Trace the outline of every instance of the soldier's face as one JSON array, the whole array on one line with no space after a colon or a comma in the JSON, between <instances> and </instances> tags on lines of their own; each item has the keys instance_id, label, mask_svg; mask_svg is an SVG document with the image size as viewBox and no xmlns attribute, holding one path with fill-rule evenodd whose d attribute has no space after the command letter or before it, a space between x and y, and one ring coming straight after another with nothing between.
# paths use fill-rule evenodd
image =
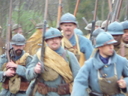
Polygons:
<instances>
[{"instance_id":1,"label":"soldier's face","mask_svg":"<svg viewBox=\"0 0 128 96\"><path fill-rule=\"evenodd\" d=\"M22 28L18 28L13 31L16 33L23 34L23 32Z\"/></svg>"},{"instance_id":2,"label":"soldier's face","mask_svg":"<svg viewBox=\"0 0 128 96\"><path fill-rule=\"evenodd\" d=\"M25 46L26 45L12 45L13 49L14 50L16 55L19 56L21 55L23 50Z\"/></svg>"},{"instance_id":3,"label":"soldier's face","mask_svg":"<svg viewBox=\"0 0 128 96\"><path fill-rule=\"evenodd\" d=\"M63 38L59 37L55 37L57 38L53 38L46 40L47 45L53 50L57 50L61 45L61 39Z\"/></svg>"},{"instance_id":4,"label":"soldier's face","mask_svg":"<svg viewBox=\"0 0 128 96\"><path fill-rule=\"evenodd\" d=\"M116 46L120 44L121 43L122 35L113 35L112 34L113 38L118 42L113 45Z\"/></svg>"},{"instance_id":5,"label":"soldier's face","mask_svg":"<svg viewBox=\"0 0 128 96\"><path fill-rule=\"evenodd\" d=\"M124 35L123 33L122 39L124 43L128 43L128 29L126 30L124 30Z\"/></svg>"},{"instance_id":6,"label":"soldier's face","mask_svg":"<svg viewBox=\"0 0 128 96\"><path fill-rule=\"evenodd\" d=\"M98 48L99 50L100 55L106 58L107 57L112 56L114 52L114 45L113 44L109 44L109 45L102 46Z\"/></svg>"},{"instance_id":7,"label":"soldier's face","mask_svg":"<svg viewBox=\"0 0 128 96\"><path fill-rule=\"evenodd\" d=\"M60 25L60 26L63 31L65 36L70 36L74 34L74 30L76 27L77 26L73 23L64 23Z\"/></svg>"}]
</instances>

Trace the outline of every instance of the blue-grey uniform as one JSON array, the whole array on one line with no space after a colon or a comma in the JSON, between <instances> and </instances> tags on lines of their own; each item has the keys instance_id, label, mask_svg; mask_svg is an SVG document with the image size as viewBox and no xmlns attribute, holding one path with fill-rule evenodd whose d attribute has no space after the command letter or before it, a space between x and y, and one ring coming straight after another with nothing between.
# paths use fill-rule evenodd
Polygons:
<instances>
[{"instance_id":1,"label":"blue-grey uniform","mask_svg":"<svg viewBox=\"0 0 128 96\"><path fill-rule=\"evenodd\" d=\"M64 58L64 61L66 61L67 62L67 64L69 64L69 68L70 68L72 75L74 81L75 76L77 75L78 71L80 68L79 64L74 54L71 52L67 50L66 50L60 46L57 50L55 50L54 51L52 50L52 52L55 52L53 55L50 56L54 56L55 53L57 53L57 56L59 56L60 55L62 57L62 59ZM53 80L46 80L46 79L44 79L44 77L40 77L40 80L39 81L41 84L44 84L50 88L58 88L58 87L60 84L66 84L66 81L64 80L64 77L62 75L59 74L59 72L55 69L55 71L58 73L58 75L57 78L53 79ZM34 68L36 66L37 63L41 61L39 60L38 54L37 54L34 56L30 66L27 68L27 71L26 71L26 77L29 81L33 80L34 78L37 78L38 75L39 74L35 73ZM56 28L51 28L45 33L45 40L51 39L51 38L59 37L62 38L62 35L61 32L57 29ZM46 93L46 95L44 95L44 93L41 94L38 90L35 94L35 96L62 96L62 95L59 95L59 93L57 91L51 91ZM57 66L59 66L58 64L60 64L60 66L61 68L59 68L59 69L63 68L63 64L62 61L60 62L60 63L57 63ZM28 90L27 90L27 96L31 92L31 89L28 88ZM70 93L64 95L63 96L70 96ZM56 65L51 65L51 68L52 68L52 66L54 66L55 67ZM46 51L46 54L47 54L47 51ZM44 58L44 61L45 61L45 58ZM56 59L57 62L59 59L58 60ZM44 62L45 64L47 64ZM61 62L62 64L60 64ZM31 86L32 83L30 85ZM55 61L55 58L54 61ZM41 73L44 74L44 73ZM51 49L51 48L49 47ZM60 54L58 55L58 54ZM65 70L65 71L67 71ZM53 77L51 76L51 77ZM32 88L30 87L30 88ZM40 51L40 50L39 50ZM38 52L37 52L38 53ZM48 54L49 55L49 54ZM57 57L56 57L57 58ZM49 59L48 59L49 60ZM49 62L50 63L50 62ZM68 66L68 65L67 65ZM71 75L70 76L71 76ZM50 76L49 76L50 77ZM73 82L73 81L72 81ZM58 89L57 89L58 90Z\"/></svg>"},{"instance_id":2,"label":"blue-grey uniform","mask_svg":"<svg viewBox=\"0 0 128 96\"><path fill-rule=\"evenodd\" d=\"M90 56L93 50L93 47L91 41L85 37L81 35L78 35L78 41L80 49L80 53L81 51L84 55L85 60L89 59ZM64 16L63 14L60 20L60 24L67 23L72 23L76 25L77 27L77 23L76 18L73 14L69 13L65 13ZM76 41L77 39L75 35L76 33L75 32L80 31L80 34L82 34L82 31L76 28L74 29L74 35L69 39L70 43L74 46L73 47L77 45ZM71 48L66 48L69 49ZM65 45L64 47L66 47ZM81 59L81 56L80 57Z\"/></svg>"},{"instance_id":3,"label":"blue-grey uniform","mask_svg":"<svg viewBox=\"0 0 128 96\"><path fill-rule=\"evenodd\" d=\"M83 54L84 52L84 54L86 58L85 57L86 60L89 59L92 52L93 51L93 47L91 41L83 36L79 35L78 36L79 42L80 50ZM76 45L76 41L75 36L74 34L69 40L72 45L75 46Z\"/></svg>"},{"instance_id":4,"label":"blue-grey uniform","mask_svg":"<svg viewBox=\"0 0 128 96\"><path fill-rule=\"evenodd\" d=\"M77 60L75 56L72 52L69 51L68 50L66 55L68 56L64 56L64 58L66 61L70 62L70 67L72 71L73 75L73 78L75 78L76 74L77 76L78 71L80 68L80 67ZM36 55L33 57L33 59L30 66L28 68L26 72L26 78L29 80L34 80L32 79L37 78L37 74L35 73L33 69L35 66L39 61L39 60ZM49 87L53 87L57 88L59 84L60 85L62 82L65 82L62 77L62 76L59 75L57 79L53 81L44 81L42 77L41 83L42 82L49 86ZM61 47L55 51L57 53L61 56L63 56L63 54L67 51ZM49 92L47 95L50 96L61 96L57 94L59 93L52 92ZM37 92L36 92L35 96L47 96L45 95L43 95ZM65 96L71 96L69 94L67 95L62 95Z\"/></svg>"},{"instance_id":5,"label":"blue-grey uniform","mask_svg":"<svg viewBox=\"0 0 128 96\"><path fill-rule=\"evenodd\" d=\"M102 90L100 85L100 81L98 80L102 80L99 78L103 78L100 76L102 75L100 71L103 70L101 71L105 74L106 78L117 76L118 81L123 76L126 83L126 88L122 89L123 92L128 92L128 63L126 59L126 58L120 56L114 52L114 54L110 57L106 59L104 58L100 55L98 49L93 56L88 60L87 60L83 66L79 71L74 81L73 90L71 96L87 96L89 95L87 91L85 90L88 88L90 88L92 92L93 92L104 95L102 94L105 94L100 90ZM115 43L115 39L114 41L113 38L109 33L106 32L102 32L104 33L101 33L97 36L96 41L97 48L98 46L103 46L105 44L110 44ZM113 94L112 96L123 96L124 94L120 93ZM112 82L108 80L108 84L109 83L111 84ZM101 39L99 41L97 39ZM97 44L99 43L99 45ZM115 82L117 82L116 80ZM109 62L106 62L107 61Z\"/></svg>"},{"instance_id":6,"label":"blue-grey uniform","mask_svg":"<svg viewBox=\"0 0 128 96\"><path fill-rule=\"evenodd\" d=\"M25 63L25 66L19 65L18 66L16 69L16 74L19 76L21 76L24 82L27 82L27 80L25 76L26 68L29 66L32 59L32 57L30 56L28 56ZM0 69L1 67L0 76L0 82L2 83L7 79L9 79L5 76L4 75L4 71L2 71L2 66L6 63L8 62L7 58L5 54L4 54L0 56ZM15 94L10 93L10 91L6 89L3 89L1 93L0 92L0 96L26 96L25 93L25 91L20 91ZM25 52L23 52L21 56L15 56L15 58L13 59L17 60L21 58Z\"/></svg>"}]
</instances>

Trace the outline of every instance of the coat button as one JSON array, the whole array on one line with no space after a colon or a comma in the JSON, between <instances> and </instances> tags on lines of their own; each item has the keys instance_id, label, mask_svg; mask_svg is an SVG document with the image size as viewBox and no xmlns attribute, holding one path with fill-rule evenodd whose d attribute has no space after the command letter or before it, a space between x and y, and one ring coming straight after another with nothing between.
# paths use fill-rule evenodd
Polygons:
<instances>
[{"instance_id":1,"label":"coat button","mask_svg":"<svg viewBox=\"0 0 128 96\"><path fill-rule=\"evenodd\" d=\"M106 68L109 66L105 65Z\"/></svg>"}]
</instances>

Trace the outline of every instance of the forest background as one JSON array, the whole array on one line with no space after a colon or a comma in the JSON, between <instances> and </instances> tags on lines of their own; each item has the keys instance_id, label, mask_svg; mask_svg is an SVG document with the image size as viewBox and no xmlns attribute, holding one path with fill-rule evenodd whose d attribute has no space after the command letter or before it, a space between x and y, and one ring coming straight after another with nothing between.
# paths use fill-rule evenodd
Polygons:
<instances>
[{"instance_id":1,"label":"forest background","mask_svg":"<svg viewBox=\"0 0 128 96\"><path fill-rule=\"evenodd\" d=\"M12 8L12 21L11 26L14 24L20 24L22 27L24 32L23 35L27 38L29 38L35 31L35 25L38 23L43 22L44 10L45 4L45 0L11 0L13 1ZM90 23L92 22L94 10L95 0L80 0L79 6L78 9L76 16L78 22L79 28L85 33L83 34L87 34L87 31L83 28L85 28L86 24L83 20L82 17L85 17L88 22ZM7 30L8 22L7 24L9 13L9 6L10 0L0 0L0 25L2 28L0 35L0 37L5 37L5 35ZM56 27L57 17L58 8L59 0L49 0L48 6L47 23L52 27ZM109 12L108 4L108 0L99 0L98 4L97 15L97 20L102 20L102 21L106 20ZM69 12L73 14L77 0L62 0L62 14ZM127 12L128 0L123 0L122 6L121 8L119 20L122 21L127 18L128 15Z\"/></svg>"}]
</instances>

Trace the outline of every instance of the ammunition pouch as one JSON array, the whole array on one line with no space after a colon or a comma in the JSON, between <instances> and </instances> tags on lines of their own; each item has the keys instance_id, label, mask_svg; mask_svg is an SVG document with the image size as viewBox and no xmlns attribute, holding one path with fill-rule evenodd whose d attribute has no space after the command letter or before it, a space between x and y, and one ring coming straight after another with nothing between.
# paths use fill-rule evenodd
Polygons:
<instances>
[{"instance_id":1,"label":"ammunition pouch","mask_svg":"<svg viewBox=\"0 0 128 96\"><path fill-rule=\"evenodd\" d=\"M19 91L26 91L29 85L29 82L21 82ZM9 80L4 80L6 81L2 84L3 88L9 90Z\"/></svg>"},{"instance_id":2,"label":"ammunition pouch","mask_svg":"<svg viewBox=\"0 0 128 96\"><path fill-rule=\"evenodd\" d=\"M100 88L101 90L104 94L113 95L120 93L120 91L119 87L117 83L117 78L115 75L114 77L104 78L100 78L99 81Z\"/></svg>"},{"instance_id":3,"label":"ammunition pouch","mask_svg":"<svg viewBox=\"0 0 128 96\"><path fill-rule=\"evenodd\" d=\"M63 95L70 94L69 89L69 84L61 84L57 87L59 88L56 88L50 87L46 85L43 83L38 83L37 91L41 94L45 95L49 92L55 92L59 94L59 95Z\"/></svg>"}]
</instances>

